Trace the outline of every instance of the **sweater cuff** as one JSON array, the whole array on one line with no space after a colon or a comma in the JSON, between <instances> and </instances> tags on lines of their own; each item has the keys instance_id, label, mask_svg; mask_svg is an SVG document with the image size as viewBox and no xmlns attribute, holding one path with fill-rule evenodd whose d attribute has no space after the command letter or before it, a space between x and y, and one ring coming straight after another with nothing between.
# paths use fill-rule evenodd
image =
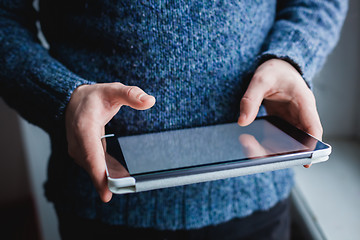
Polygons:
<instances>
[{"instance_id":1,"label":"sweater cuff","mask_svg":"<svg viewBox=\"0 0 360 240\"><path fill-rule=\"evenodd\" d=\"M57 75L56 80L60 82L66 80L68 83L66 87L67 88L61 89L61 93L62 91L64 95L63 97L59 102L59 107L56 115L55 116L55 120L59 120L63 118L65 113L66 108L71 98L72 93L74 92L76 88L82 85L92 85L97 83L95 82L87 80L86 80L70 72L59 72Z\"/></svg>"},{"instance_id":2,"label":"sweater cuff","mask_svg":"<svg viewBox=\"0 0 360 240\"><path fill-rule=\"evenodd\" d=\"M294 30L284 35L284 32L274 31L271 35L269 39L264 46L265 51L264 51L258 56L257 63L258 67L262 63L270 59L275 58L280 59L286 61L292 65L302 76L306 82L309 87L312 88L312 79L315 74L317 70L317 66L316 61L314 54L321 46L321 42L312 40L311 45L307 40L302 37L305 33L302 33L298 30Z\"/></svg>"},{"instance_id":3,"label":"sweater cuff","mask_svg":"<svg viewBox=\"0 0 360 240\"><path fill-rule=\"evenodd\" d=\"M287 55L278 54L272 53L264 53L260 55L256 61L257 65L257 67L261 65L263 63L269 60L274 59L279 59L287 62L293 66L299 73L303 78L305 81L305 82L310 89L312 89L313 86L312 81L307 81L304 77L304 75L301 67L300 66L300 65Z\"/></svg>"}]
</instances>

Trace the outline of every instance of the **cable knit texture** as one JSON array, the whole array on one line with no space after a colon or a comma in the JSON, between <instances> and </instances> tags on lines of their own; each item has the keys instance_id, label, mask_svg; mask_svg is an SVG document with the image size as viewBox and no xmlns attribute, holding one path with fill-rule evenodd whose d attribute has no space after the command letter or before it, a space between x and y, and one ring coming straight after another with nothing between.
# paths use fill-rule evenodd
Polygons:
<instances>
[{"instance_id":1,"label":"cable knit texture","mask_svg":"<svg viewBox=\"0 0 360 240\"><path fill-rule=\"evenodd\" d=\"M207 1L173 0L126 1L102 0L64 0L40 1L40 12L33 11L31 0L0 0L0 93L2 98L22 116L30 122L39 126L49 133L52 144L52 154L50 158L48 179L45 185L46 195L59 210L71 212L86 218L99 219L110 224L118 224L136 227L153 227L159 229L192 229L220 223L236 217L245 217L256 211L269 209L282 199L288 196L293 185L293 175L291 170L284 170L140 193L114 196L110 203L105 204L101 202L86 172L76 165L67 154L67 148L64 126L64 110L74 89L79 85L118 81L128 85L137 85L158 99L155 105L151 110L137 111L124 106L108 125L108 130L127 135L236 121L241 97L256 66L269 58L280 58L288 61L301 72L310 85L314 75L320 68L337 41L347 8L347 2L343 0L320 1L316 0L298 0L278 2L272 0L240 1L226 0ZM35 22L37 18L50 47L49 51L42 47L36 37Z\"/></svg>"}]
</instances>

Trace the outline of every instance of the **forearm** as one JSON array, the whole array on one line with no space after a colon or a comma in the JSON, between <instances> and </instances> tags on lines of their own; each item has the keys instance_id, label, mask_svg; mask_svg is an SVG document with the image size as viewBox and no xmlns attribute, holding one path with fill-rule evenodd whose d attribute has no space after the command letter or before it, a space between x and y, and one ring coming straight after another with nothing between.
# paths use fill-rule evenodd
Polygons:
<instances>
[{"instance_id":1,"label":"forearm","mask_svg":"<svg viewBox=\"0 0 360 240\"><path fill-rule=\"evenodd\" d=\"M279 58L290 62L302 75L309 85L311 85L311 81L315 74L320 70L328 55L334 48L339 38L341 28L343 24L346 15L348 4L347 0L318 1L311 0L295 0L291 1L279 1L276 19L273 27L263 46L263 51L259 57L260 64L265 61L271 58Z\"/></svg>"},{"instance_id":2,"label":"forearm","mask_svg":"<svg viewBox=\"0 0 360 240\"><path fill-rule=\"evenodd\" d=\"M24 1L17 5L0 3L0 95L11 107L15 109L27 120L47 130L54 126L55 122L63 118L64 111L73 90L80 85L85 84L91 84L93 83L83 79L73 73L56 60L50 56L47 50L41 46L36 37L35 16L29 4Z\"/></svg>"}]
</instances>

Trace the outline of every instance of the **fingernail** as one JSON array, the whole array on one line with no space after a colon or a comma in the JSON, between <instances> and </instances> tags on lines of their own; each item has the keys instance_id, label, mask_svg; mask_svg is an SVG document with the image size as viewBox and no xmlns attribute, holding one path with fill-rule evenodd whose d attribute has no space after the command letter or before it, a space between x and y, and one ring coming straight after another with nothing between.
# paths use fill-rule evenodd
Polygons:
<instances>
[{"instance_id":1,"label":"fingernail","mask_svg":"<svg viewBox=\"0 0 360 240\"><path fill-rule=\"evenodd\" d=\"M145 102L151 98L153 98L153 97L149 95L144 93L145 94L142 94L139 98L141 102Z\"/></svg>"},{"instance_id":2,"label":"fingernail","mask_svg":"<svg viewBox=\"0 0 360 240\"><path fill-rule=\"evenodd\" d=\"M244 113L240 113L240 115L238 121L239 123L243 123L246 119L246 114Z\"/></svg>"}]
</instances>

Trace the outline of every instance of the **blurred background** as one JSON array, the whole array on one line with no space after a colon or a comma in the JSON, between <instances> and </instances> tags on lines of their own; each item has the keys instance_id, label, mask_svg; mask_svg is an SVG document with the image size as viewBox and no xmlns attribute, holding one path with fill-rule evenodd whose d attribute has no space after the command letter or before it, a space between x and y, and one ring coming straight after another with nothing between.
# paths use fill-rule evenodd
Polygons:
<instances>
[{"instance_id":1,"label":"blurred background","mask_svg":"<svg viewBox=\"0 0 360 240\"><path fill-rule=\"evenodd\" d=\"M359 239L360 233L360 189L358 185L360 181L360 80L359 74L360 64L360 10L360 2L355 0L350 0L350 6L339 44L330 56L323 69L314 80L314 90L321 119L324 129L324 140L332 145L333 151L329 161L323 164L315 165L311 169L296 168L296 186L292 194L294 219L294 239ZM2 239L59 239L55 213L52 205L46 201L43 191L43 186L46 176L47 160L50 153L50 144L47 134L35 126L29 124L21 118L0 99L0 165L0 225L2 236L9 236Z\"/></svg>"}]
</instances>

